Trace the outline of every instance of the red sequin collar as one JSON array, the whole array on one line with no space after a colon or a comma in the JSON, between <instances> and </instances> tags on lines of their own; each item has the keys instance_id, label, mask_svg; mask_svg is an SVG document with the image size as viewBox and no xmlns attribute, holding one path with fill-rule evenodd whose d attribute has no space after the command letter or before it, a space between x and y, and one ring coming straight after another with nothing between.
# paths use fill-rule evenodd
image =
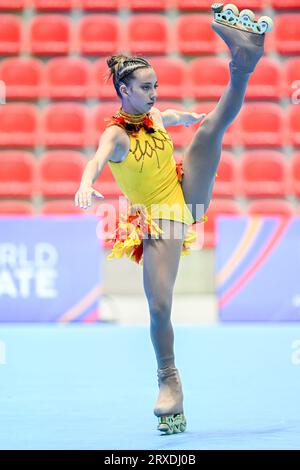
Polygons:
<instances>
[{"instance_id":1,"label":"red sequin collar","mask_svg":"<svg viewBox=\"0 0 300 470\"><path fill-rule=\"evenodd\" d=\"M108 121L107 126L108 127L112 125L118 125L122 127L129 133L134 135L138 133L141 128L144 128L147 133L154 133L155 131L154 127L154 123L151 117L150 118L150 113L140 114L136 115L127 113L120 108L117 114L105 120Z\"/></svg>"}]
</instances>

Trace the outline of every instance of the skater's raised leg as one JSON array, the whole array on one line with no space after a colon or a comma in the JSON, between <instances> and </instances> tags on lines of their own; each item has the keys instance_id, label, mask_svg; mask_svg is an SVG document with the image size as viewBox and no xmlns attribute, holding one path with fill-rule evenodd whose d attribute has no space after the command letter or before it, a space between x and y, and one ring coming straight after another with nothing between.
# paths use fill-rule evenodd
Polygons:
<instances>
[{"instance_id":1,"label":"skater's raised leg","mask_svg":"<svg viewBox=\"0 0 300 470\"><path fill-rule=\"evenodd\" d=\"M251 20L246 26L237 20L230 22L224 13L222 17L223 7L221 3L212 7L215 14L215 19L212 24L214 31L222 38L229 48L231 54L230 69L230 80L221 98L214 109L205 118L199 128L195 133L192 141L186 152L183 162L184 177L182 182L182 186L186 202L191 205L194 219L199 220L202 214L197 214L196 205L201 203L204 207L204 212L207 210L211 197L216 171L220 160L222 145L222 140L225 132L239 112L243 103L248 81L257 63L264 53L264 43L265 35L261 30L267 30L271 23L264 28L261 27L267 22L261 22L260 33L257 27L250 28ZM236 9L235 5L231 5L232 9Z\"/></svg>"}]
</instances>

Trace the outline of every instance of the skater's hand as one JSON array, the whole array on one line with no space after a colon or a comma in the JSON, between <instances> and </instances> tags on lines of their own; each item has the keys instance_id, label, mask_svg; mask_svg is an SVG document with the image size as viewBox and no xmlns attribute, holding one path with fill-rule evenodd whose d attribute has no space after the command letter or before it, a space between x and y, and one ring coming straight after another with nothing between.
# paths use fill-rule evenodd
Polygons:
<instances>
[{"instance_id":1,"label":"skater's hand","mask_svg":"<svg viewBox=\"0 0 300 470\"><path fill-rule=\"evenodd\" d=\"M85 209L92 205L92 198L93 196L97 198L104 198L104 196L100 193L90 186L85 186L87 187L80 187L78 191L76 192L75 197L75 206L80 206L80 208L84 208Z\"/></svg>"},{"instance_id":2,"label":"skater's hand","mask_svg":"<svg viewBox=\"0 0 300 470\"><path fill-rule=\"evenodd\" d=\"M191 113L188 113L185 117L184 123L183 123L185 127L189 127L189 126L193 125L203 119L206 115L206 113L199 114L195 112Z\"/></svg>"}]
</instances>

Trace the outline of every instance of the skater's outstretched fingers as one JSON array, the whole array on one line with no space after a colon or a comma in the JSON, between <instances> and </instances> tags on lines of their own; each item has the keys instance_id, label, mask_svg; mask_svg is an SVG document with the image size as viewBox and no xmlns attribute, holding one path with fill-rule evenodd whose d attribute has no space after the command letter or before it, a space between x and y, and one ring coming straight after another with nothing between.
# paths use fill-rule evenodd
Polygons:
<instances>
[{"instance_id":1,"label":"skater's outstretched fingers","mask_svg":"<svg viewBox=\"0 0 300 470\"><path fill-rule=\"evenodd\" d=\"M92 202L92 196L94 196L98 198L103 198L104 196L93 188L91 187L81 187L77 192L75 196L75 205L85 209L91 206Z\"/></svg>"},{"instance_id":2,"label":"skater's outstretched fingers","mask_svg":"<svg viewBox=\"0 0 300 470\"><path fill-rule=\"evenodd\" d=\"M192 112L187 116L185 124L185 127L188 127L195 124L201 120L206 116L206 113L203 113L199 114L195 112Z\"/></svg>"}]
</instances>

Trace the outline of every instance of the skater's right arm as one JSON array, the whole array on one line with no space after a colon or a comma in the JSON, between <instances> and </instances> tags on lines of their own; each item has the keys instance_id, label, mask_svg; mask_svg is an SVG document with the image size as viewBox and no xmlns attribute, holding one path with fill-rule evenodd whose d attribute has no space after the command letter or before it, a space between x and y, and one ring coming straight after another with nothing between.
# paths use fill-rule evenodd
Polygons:
<instances>
[{"instance_id":1,"label":"skater's right arm","mask_svg":"<svg viewBox=\"0 0 300 470\"><path fill-rule=\"evenodd\" d=\"M92 196L103 198L102 194L95 190L92 186L94 182L101 173L106 163L110 160L114 162L120 162L128 152L130 140L124 130L117 126L112 126L105 129L100 139L98 148L94 156L87 163L82 176L80 186L75 195L75 206L79 206L82 208L86 208L90 206L92 201Z\"/></svg>"}]
</instances>

